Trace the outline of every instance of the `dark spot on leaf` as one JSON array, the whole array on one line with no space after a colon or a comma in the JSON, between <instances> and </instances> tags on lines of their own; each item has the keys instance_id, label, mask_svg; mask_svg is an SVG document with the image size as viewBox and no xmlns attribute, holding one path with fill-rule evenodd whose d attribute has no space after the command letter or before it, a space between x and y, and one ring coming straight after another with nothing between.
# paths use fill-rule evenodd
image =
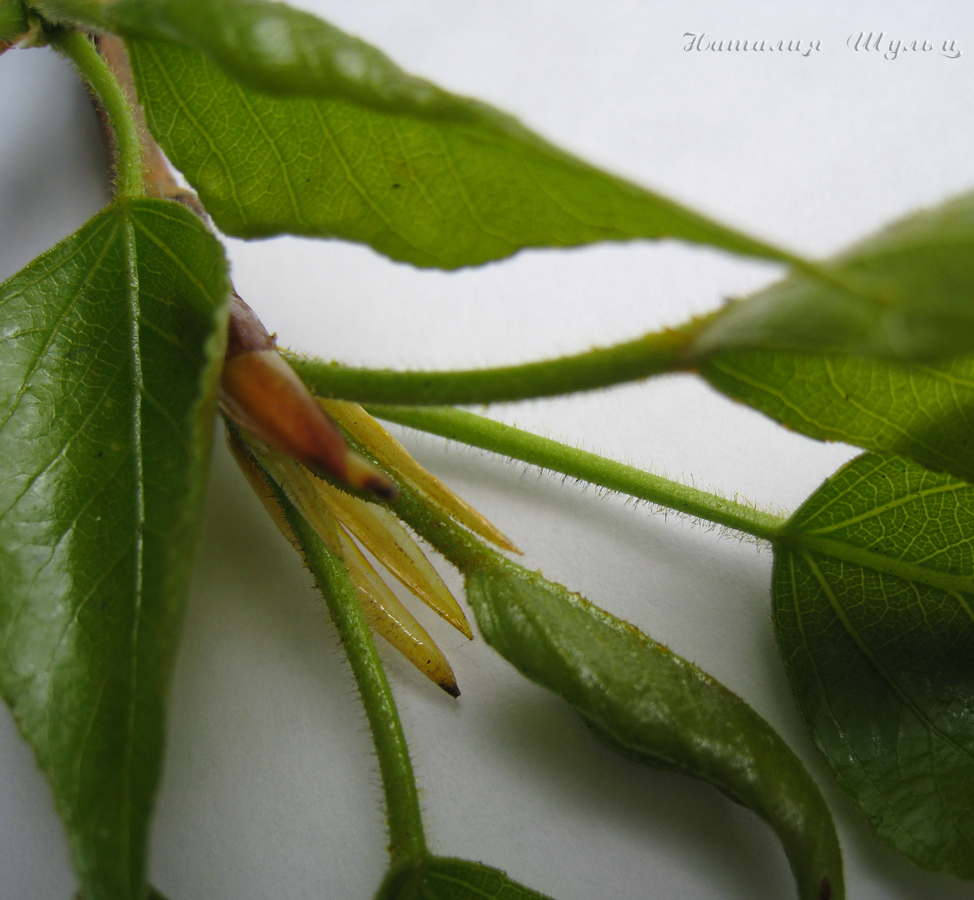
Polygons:
<instances>
[{"instance_id":1,"label":"dark spot on leaf","mask_svg":"<svg viewBox=\"0 0 974 900\"><path fill-rule=\"evenodd\" d=\"M392 183L391 187L393 188L391 189L397 189L401 187L401 183Z\"/></svg>"},{"instance_id":2,"label":"dark spot on leaf","mask_svg":"<svg viewBox=\"0 0 974 900\"><path fill-rule=\"evenodd\" d=\"M821 880L819 886L819 896L820 900L831 900L832 894L831 884L827 876L824 876Z\"/></svg>"},{"instance_id":3,"label":"dark spot on leaf","mask_svg":"<svg viewBox=\"0 0 974 900\"><path fill-rule=\"evenodd\" d=\"M104 455L104 451L100 449L95 455L96 458L100 458Z\"/></svg>"}]
</instances>

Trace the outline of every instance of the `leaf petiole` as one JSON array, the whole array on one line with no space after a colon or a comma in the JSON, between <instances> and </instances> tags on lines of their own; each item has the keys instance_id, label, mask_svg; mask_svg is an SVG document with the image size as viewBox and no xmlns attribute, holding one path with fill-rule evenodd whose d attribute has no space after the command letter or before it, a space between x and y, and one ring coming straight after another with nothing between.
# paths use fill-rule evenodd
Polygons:
<instances>
[{"instance_id":1,"label":"leaf petiole","mask_svg":"<svg viewBox=\"0 0 974 900\"><path fill-rule=\"evenodd\" d=\"M287 359L312 391L321 397L333 397L365 403L389 403L431 406L512 401L592 390L686 368L687 364L681 361L681 352L692 340L706 319L699 319L680 328L651 333L634 340L558 359L496 368L453 371L402 371L355 368L291 354Z\"/></svg>"},{"instance_id":2,"label":"leaf petiole","mask_svg":"<svg viewBox=\"0 0 974 900\"><path fill-rule=\"evenodd\" d=\"M115 198L119 200L136 198L145 194L142 148L133 112L124 92L112 72L91 41L84 33L71 29L55 29L51 35L50 42L53 47L73 62L104 108L115 138Z\"/></svg>"},{"instance_id":3,"label":"leaf petiole","mask_svg":"<svg viewBox=\"0 0 974 900\"><path fill-rule=\"evenodd\" d=\"M268 482L290 525L308 566L319 585L343 645L360 692L376 750L386 802L390 857L393 864L417 863L428 857L415 778L395 702L364 613L356 596L354 586L342 561L329 551L313 528L269 477Z\"/></svg>"},{"instance_id":4,"label":"leaf petiole","mask_svg":"<svg viewBox=\"0 0 974 900\"><path fill-rule=\"evenodd\" d=\"M582 480L770 541L776 540L787 521L783 518L662 477L459 409L436 407L369 406L369 412L380 418L497 453Z\"/></svg>"}]
</instances>

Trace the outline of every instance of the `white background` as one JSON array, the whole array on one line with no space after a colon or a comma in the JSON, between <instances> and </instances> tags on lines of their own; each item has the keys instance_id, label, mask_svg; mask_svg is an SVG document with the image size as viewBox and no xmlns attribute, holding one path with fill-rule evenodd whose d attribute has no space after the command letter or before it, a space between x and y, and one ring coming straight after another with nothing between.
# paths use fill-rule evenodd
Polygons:
<instances>
[{"instance_id":1,"label":"white background","mask_svg":"<svg viewBox=\"0 0 974 900\"><path fill-rule=\"evenodd\" d=\"M384 48L401 65L453 89L491 101L581 156L778 244L812 255L826 255L891 218L974 186L971 113L974 16L966 3L912 4L753 4L614 2L335 2L317 3L321 15ZM151 878L173 900L370 898L385 868L381 796L367 730L329 621L297 559L264 515L218 441L202 540L173 687L167 758L152 842ZM453 702L388 652L390 673L414 756L432 850L484 860L559 900L660 898L746 900L795 896L787 863L768 827L702 783L628 763L600 746L562 703L526 682L478 640L471 644L425 617L455 667L464 696ZM236 286L285 345L362 365L443 367L500 364L575 352L675 323L772 279L778 270L701 249L648 243L522 254L511 261L455 274L413 271L358 247L285 239L253 244L228 241ZM489 515L525 550L525 562L630 620L740 693L776 727L807 763L829 798L844 846L850 899L974 898L972 885L922 872L879 843L834 785L801 726L776 654L769 613L770 552L747 541L430 438L404 437L418 458ZM688 378L674 377L575 398L490 408L491 415L659 472L782 510L791 510L853 451L794 436ZM0 58L0 277L6 277L98 210L105 201L104 162L84 93L51 51L15 51ZM0 715L0 899L61 900L75 888L68 855L44 780L5 710ZM846 48L846 37L859 31L886 31L887 38L955 40L964 55L952 61L934 52L887 59ZM814 54L685 52L687 31L734 39L821 40Z\"/></svg>"}]
</instances>

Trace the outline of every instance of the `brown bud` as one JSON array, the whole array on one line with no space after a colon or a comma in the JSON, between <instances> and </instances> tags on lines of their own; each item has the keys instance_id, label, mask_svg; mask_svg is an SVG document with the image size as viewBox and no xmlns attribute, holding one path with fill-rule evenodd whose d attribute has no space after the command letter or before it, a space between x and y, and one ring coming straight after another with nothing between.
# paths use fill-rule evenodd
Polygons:
<instances>
[{"instance_id":1,"label":"brown bud","mask_svg":"<svg viewBox=\"0 0 974 900\"><path fill-rule=\"evenodd\" d=\"M227 351L222 375L220 403L225 415L266 444L297 460L318 474L333 477L354 488L367 490L390 499L395 496L395 487L390 480L359 455L349 450L340 430L277 350L273 337L269 335L254 312L234 293L232 302Z\"/></svg>"}]
</instances>

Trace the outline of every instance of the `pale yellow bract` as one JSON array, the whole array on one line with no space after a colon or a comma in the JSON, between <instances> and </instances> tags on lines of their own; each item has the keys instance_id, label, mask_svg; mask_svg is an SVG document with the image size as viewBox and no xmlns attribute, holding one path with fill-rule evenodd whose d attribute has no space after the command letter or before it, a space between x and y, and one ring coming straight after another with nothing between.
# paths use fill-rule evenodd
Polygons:
<instances>
[{"instance_id":1,"label":"pale yellow bract","mask_svg":"<svg viewBox=\"0 0 974 900\"><path fill-rule=\"evenodd\" d=\"M328 547L345 562L370 626L431 680L455 697L460 693L451 666L431 636L399 600L360 549L359 544L410 591L466 637L473 636L465 614L415 539L389 510L345 492L313 474L308 468L244 433L228 429L228 443L241 468L281 531L297 547L296 540L266 479L272 478ZM494 525L421 466L379 423L357 404L330 400L321 402L327 413L400 484L409 484L456 521L502 548L517 552L517 548Z\"/></svg>"}]
</instances>

